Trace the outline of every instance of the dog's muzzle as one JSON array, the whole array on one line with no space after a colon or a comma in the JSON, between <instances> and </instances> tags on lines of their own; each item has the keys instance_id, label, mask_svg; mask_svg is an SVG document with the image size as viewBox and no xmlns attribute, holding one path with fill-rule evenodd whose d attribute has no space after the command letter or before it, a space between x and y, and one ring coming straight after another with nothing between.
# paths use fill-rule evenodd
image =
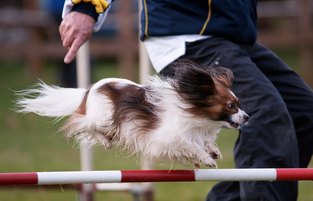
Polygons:
<instances>
[{"instance_id":1,"label":"dog's muzzle","mask_svg":"<svg viewBox=\"0 0 313 201\"><path fill-rule=\"evenodd\" d=\"M239 128L243 125L247 123L249 119L250 118L248 114L246 114L243 110L239 109L237 113L230 115L230 117L227 122L229 123L231 127L235 128Z\"/></svg>"}]
</instances>

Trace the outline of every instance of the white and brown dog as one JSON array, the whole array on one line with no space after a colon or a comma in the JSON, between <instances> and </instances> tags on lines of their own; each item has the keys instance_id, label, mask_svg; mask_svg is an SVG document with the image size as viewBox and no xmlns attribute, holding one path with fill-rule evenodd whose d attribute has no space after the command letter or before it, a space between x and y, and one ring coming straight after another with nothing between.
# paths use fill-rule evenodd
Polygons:
<instances>
[{"instance_id":1,"label":"white and brown dog","mask_svg":"<svg viewBox=\"0 0 313 201\"><path fill-rule=\"evenodd\" d=\"M238 128L247 122L249 117L244 111L239 108L239 101L230 88L232 83L233 75L231 71L222 67L212 67L202 66L187 60L179 60L172 65L175 70L175 77L167 78L151 77L146 85L141 85L125 79L113 78L103 79L94 84L88 89L61 88L40 83L38 87L25 90L19 93L22 97L16 102L19 107L18 112L28 113L33 112L42 116L57 117L69 116L61 130L65 133L66 137L74 137L79 140L87 139L92 143L100 143L107 149L115 145L131 154L137 154L142 160L154 162L162 160L193 164L198 167L202 165L216 166L215 159L219 159L222 155L216 145L215 140L222 127L231 127Z\"/></svg>"}]
</instances>

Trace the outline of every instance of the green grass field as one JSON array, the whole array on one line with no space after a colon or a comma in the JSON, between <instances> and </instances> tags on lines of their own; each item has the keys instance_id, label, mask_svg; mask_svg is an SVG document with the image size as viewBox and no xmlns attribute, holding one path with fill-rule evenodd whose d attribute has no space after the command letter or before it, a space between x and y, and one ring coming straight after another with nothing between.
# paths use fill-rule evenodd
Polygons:
<instances>
[{"instance_id":1,"label":"green grass field","mask_svg":"<svg viewBox=\"0 0 313 201\"><path fill-rule=\"evenodd\" d=\"M79 149L73 141L68 141L61 135L56 132L61 122L52 124L50 118L44 118L31 114L24 115L13 112L15 98L13 90L20 90L30 86L36 81L28 73L24 66L20 63L0 63L0 78L1 82L0 89L1 93L0 104L0 172L31 171L55 171L76 170L80 169ZM206 195L215 182L207 182L189 183L184 182L180 183L159 183L155 184L155 201L166 201L170 200L181 201L205 200ZM36 200L45 201L49 201L56 200L60 201L77 200L77 195L75 191L60 188L55 190L27 190L20 188L0 189L0 201L32 201ZM130 158L121 153L112 151L108 152L102 150L101 147L94 147L94 167L96 170L117 169L140 169L138 160L135 158ZM223 160L218 161L219 168L234 168L232 156L232 151L234 143L238 135L236 131L230 130L224 130L220 135L218 142L224 157ZM102 191L96 193L96 200L106 200L123 201L132 200L132 196L128 193L124 192L112 192ZM105 77L114 75L116 71L114 67L114 63L96 64L95 71L95 80ZM58 84L57 79L57 69L54 63L44 67L43 72L40 78L49 84ZM299 201L308 201L313 199L313 182L300 182ZM192 167L184 167L174 164L164 164L158 168L164 169L174 168L194 168ZM292 59L287 62L296 65L296 60Z\"/></svg>"}]
</instances>

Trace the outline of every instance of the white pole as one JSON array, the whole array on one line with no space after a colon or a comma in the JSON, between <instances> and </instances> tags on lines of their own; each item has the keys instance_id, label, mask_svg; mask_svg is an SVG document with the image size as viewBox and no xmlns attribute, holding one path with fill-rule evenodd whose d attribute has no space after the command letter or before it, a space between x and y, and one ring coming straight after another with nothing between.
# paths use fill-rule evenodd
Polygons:
<instances>
[{"instance_id":1,"label":"white pole","mask_svg":"<svg viewBox=\"0 0 313 201\"><path fill-rule=\"evenodd\" d=\"M195 180L198 181L206 181L210 180L217 181L234 181L232 180L239 181L274 181L276 178L276 169L272 168L266 168L262 169L212 169L208 170L206 169L201 169L195 170Z\"/></svg>"},{"instance_id":2,"label":"white pole","mask_svg":"<svg viewBox=\"0 0 313 201\"><path fill-rule=\"evenodd\" d=\"M140 83L143 83L146 78L150 75L151 65L148 55L147 51L143 43L144 42L139 41L139 79ZM139 19L138 17L139 25L139 30L141 30L140 15L141 17L140 13L142 9L142 1L139 0Z\"/></svg>"},{"instance_id":3,"label":"white pole","mask_svg":"<svg viewBox=\"0 0 313 201\"><path fill-rule=\"evenodd\" d=\"M144 84L145 80L151 73L151 64L148 55L147 51L143 43L144 42L139 41L139 82L142 84ZM133 187L138 188L142 188L144 192L146 192L147 196L149 193L151 197L153 196L154 187L153 183L145 183L140 186L138 185ZM140 20L141 15L140 15L142 8L142 1L140 0L138 0L138 16L139 32L140 34L141 26ZM151 169L151 165L146 161L144 161L141 168L145 170ZM153 198L147 198L145 199L148 200L153 200Z\"/></svg>"},{"instance_id":4,"label":"white pole","mask_svg":"<svg viewBox=\"0 0 313 201\"><path fill-rule=\"evenodd\" d=\"M143 43L144 42L139 42L139 82L143 84L146 78L151 74L150 72L151 68L151 64L148 56L147 51Z\"/></svg>"},{"instance_id":5,"label":"white pole","mask_svg":"<svg viewBox=\"0 0 313 201\"><path fill-rule=\"evenodd\" d=\"M111 183L121 182L122 174L121 176L121 171L116 170L118 171L110 170L112 171L78 171L56 172L38 172L38 185L50 185L65 184L69 184L90 183L101 183L99 182L105 181L109 183L113 182Z\"/></svg>"},{"instance_id":6,"label":"white pole","mask_svg":"<svg viewBox=\"0 0 313 201\"><path fill-rule=\"evenodd\" d=\"M77 64L77 77L78 87L85 88L87 88L90 84L90 53L89 42L86 42L85 44L81 46L77 54L76 60ZM81 169L83 171L91 171L93 168L92 160L93 161L92 151L91 147L88 146L87 143L81 142L80 147ZM93 200L93 192L92 185L88 184L84 184L80 193L79 197L80 201L89 201Z\"/></svg>"}]
</instances>

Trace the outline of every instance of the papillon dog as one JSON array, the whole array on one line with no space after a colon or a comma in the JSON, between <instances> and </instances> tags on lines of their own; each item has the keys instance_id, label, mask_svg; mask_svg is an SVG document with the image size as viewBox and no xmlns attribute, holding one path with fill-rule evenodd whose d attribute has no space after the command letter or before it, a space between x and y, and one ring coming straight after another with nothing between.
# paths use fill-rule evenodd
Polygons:
<instances>
[{"instance_id":1,"label":"papillon dog","mask_svg":"<svg viewBox=\"0 0 313 201\"><path fill-rule=\"evenodd\" d=\"M218 134L222 127L239 128L248 122L249 116L239 108L239 100L231 90L233 75L228 68L203 66L188 60L178 60L171 65L175 73L170 77L150 77L145 85L138 84L126 79L114 78L106 78L99 81L87 89L81 88L63 88L55 86L48 86L42 82L35 88L24 90L19 93L20 97L17 102L18 112L27 113L32 112L42 116L63 118L62 117L69 116L61 130L69 138L73 137L79 140L88 140L91 144L100 143L106 149L110 149L113 144L130 154L134 154L146 162L168 161L194 165L198 168L202 165L216 167L216 159L223 157L215 142Z\"/></svg>"}]
</instances>

